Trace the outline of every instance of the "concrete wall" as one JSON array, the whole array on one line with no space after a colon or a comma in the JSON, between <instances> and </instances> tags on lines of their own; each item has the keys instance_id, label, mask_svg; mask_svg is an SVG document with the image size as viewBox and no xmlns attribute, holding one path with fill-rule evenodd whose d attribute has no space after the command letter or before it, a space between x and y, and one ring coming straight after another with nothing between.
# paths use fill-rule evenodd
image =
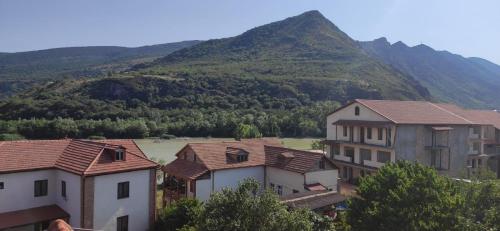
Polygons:
<instances>
[{"instance_id":1,"label":"concrete wall","mask_svg":"<svg viewBox=\"0 0 500 231\"><path fill-rule=\"evenodd\" d=\"M431 156L430 151L424 147L432 145L432 130L430 126L418 125L398 125L395 141L395 146L396 160L404 160L415 161L429 166L431 162ZM440 173L447 175L459 177L464 173L469 149L469 135L470 131L468 126L451 126L453 129L449 131L448 139L449 139L450 166L449 170L440 171ZM447 164L448 160L443 158L444 163Z\"/></svg>"},{"instance_id":2,"label":"concrete wall","mask_svg":"<svg viewBox=\"0 0 500 231\"><path fill-rule=\"evenodd\" d=\"M250 167L232 169L218 170L213 172L213 176L211 178L213 181L213 191L218 191L223 188L228 187L234 189L239 185L239 182L247 178L251 178L255 179L260 182L263 187L264 183L264 166L258 166L254 167Z\"/></svg>"},{"instance_id":3,"label":"concrete wall","mask_svg":"<svg viewBox=\"0 0 500 231\"><path fill-rule=\"evenodd\" d=\"M149 197L150 170L141 170L139 171L127 172L123 173L98 176L94 177L94 186L95 192L94 200L93 229L116 230L116 218L125 215L129 215L129 230L145 231L149 228ZM118 182L129 182L129 198L117 199Z\"/></svg>"},{"instance_id":4,"label":"concrete wall","mask_svg":"<svg viewBox=\"0 0 500 231\"><path fill-rule=\"evenodd\" d=\"M329 170L317 171L309 172L305 173L305 183L308 184L321 183L321 184L329 189L333 190L337 190L338 171L339 170L335 169L333 170Z\"/></svg>"},{"instance_id":5,"label":"concrete wall","mask_svg":"<svg viewBox=\"0 0 500 231\"><path fill-rule=\"evenodd\" d=\"M196 198L201 201L205 201L209 199L211 194L211 179L204 179L200 180L196 180Z\"/></svg>"},{"instance_id":6,"label":"concrete wall","mask_svg":"<svg viewBox=\"0 0 500 231\"><path fill-rule=\"evenodd\" d=\"M81 211L81 176L60 170L56 170L56 194L56 201L57 205L70 214L69 224L74 227L80 227ZM61 181L66 181L66 198L62 197L61 190Z\"/></svg>"},{"instance_id":7,"label":"concrete wall","mask_svg":"<svg viewBox=\"0 0 500 231\"><path fill-rule=\"evenodd\" d=\"M282 196L285 196L293 193L293 189L301 192L305 191L304 186L305 179L303 175L299 173L288 171L281 169L273 167L266 167L266 187L270 187L271 182L275 185L275 190L278 185L281 185L283 189Z\"/></svg>"},{"instance_id":8,"label":"concrete wall","mask_svg":"<svg viewBox=\"0 0 500 231\"><path fill-rule=\"evenodd\" d=\"M41 170L39 171L34 171L5 174L0 174L0 182L4 182L4 189L0 190L0 213L37 207L55 204L56 200L56 170ZM48 196L34 197L34 180L48 180Z\"/></svg>"}]
</instances>

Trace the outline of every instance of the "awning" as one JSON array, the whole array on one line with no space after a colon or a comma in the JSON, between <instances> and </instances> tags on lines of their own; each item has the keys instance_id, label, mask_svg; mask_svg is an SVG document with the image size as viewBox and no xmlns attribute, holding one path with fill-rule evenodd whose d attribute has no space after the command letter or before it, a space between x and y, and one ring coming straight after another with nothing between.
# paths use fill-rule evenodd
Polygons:
<instances>
[{"instance_id":1,"label":"awning","mask_svg":"<svg viewBox=\"0 0 500 231\"><path fill-rule=\"evenodd\" d=\"M393 122L387 121L375 121L357 120L338 120L332 124L335 125L339 125L356 126L360 126L379 127L389 127L389 126L394 124Z\"/></svg>"},{"instance_id":2,"label":"awning","mask_svg":"<svg viewBox=\"0 0 500 231\"><path fill-rule=\"evenodd\" d=\"M207 172L208 172L208 169L204 166L198 163L182 159L177 159L162 167L162 170L168 174L171 175L182 178L186 180L193 180Z\"/></svg>"},{"instance_id":3,"label":"awning","mask_svg":"<svg viewBox=\"0 0 500 231\"><path fill-rule=\"evenodd\" d=\"M317 209L332 205L346 200L346 197L334 191L328 191L326 192L322 191L315 194L311 194L305 195L301 197L294 197L296 198L282 200L282 202L290 207L295 208L300 208Z\"/></svg>"},{"instance_id":4,"label":"awning","mask_svg":"<svg viewBox=\"0 0 500 231\"><path fill-rule=\"evenodd\" d=\"M437 131L446 131L453 130L453 128L451 127L432 127L432 130Z\"/></svg>"},{"instance_id":5,"label":"awning","mask_svg":"<svg viewBox=\"0 0 500 231\"><path fill-rule=\"evenodd\" d=\"M45 206L28 209L9 212L3 213L0 214L0 230L15 227L27 225L40 222L56 220L57 219L65 219L71 217L68 213L56 205L52 205L48 206Z\"/></svg>"}]
</instances>

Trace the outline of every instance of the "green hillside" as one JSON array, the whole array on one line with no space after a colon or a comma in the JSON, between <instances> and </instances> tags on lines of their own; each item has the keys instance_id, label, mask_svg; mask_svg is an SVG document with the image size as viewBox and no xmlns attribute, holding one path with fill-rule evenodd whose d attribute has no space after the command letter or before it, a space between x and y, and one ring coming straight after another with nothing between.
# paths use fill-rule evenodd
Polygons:
<instances>
[{"instance_id":1,"label":"green hillside","mask_svg":"<svg viewBox=\"0 0 500 231\"><path fill-rule=\"evenodd\" d=\"M169 54L174 51L199 43L199 41L185 41L183 42L171 43L133 48L110 46L78 47L59 48L35 51L12 53L0 53L0 97L11 94L38 84L57 79L66 78L79 78L105 75L109 72L118 72L126 69L130 66L139 63L150 61Z\"/></svg>"},{"instance_id":2,"label":"green hillside","mask_svg":"<svg viewBox=\"0 0 500 231\"><path fill-rule=\"evenodd\" d=\"M313 81L317 78L325 78L344 82L346 86L365 86L361 90L380 98L403 99L429 99L429 93L418 82L375 59L367 55L360 48L357 42L353 40L317 11L310 11L300 15L252 29L236 37L206 41L189 48L177 51L148 65L143 64L135 66L134 70L141 73L158 74L167 76L212 77L247 77L256 78L265 77L274 78L279 77L293 79L301 78ZM341 92L336 93L344 98L353 98Z\"/></svg>"},{"instance_id":3,"label":"green hillside","mask_svg":"<svg viewBox=\"0 0 500 231\"><path fill-rule=\"evenodd\" d=\"M442 101L449 102L472 108L500 108L500 101L497 100L500 96L500 66L483 59L477 58L467 58L445 51L437 51L425 45L421 45L410 47L401 42L398 42L391 45L384 37L370 42L359 42L366 52L416 79L429 90L432 96Z\"/></svg>"}]
</instances>

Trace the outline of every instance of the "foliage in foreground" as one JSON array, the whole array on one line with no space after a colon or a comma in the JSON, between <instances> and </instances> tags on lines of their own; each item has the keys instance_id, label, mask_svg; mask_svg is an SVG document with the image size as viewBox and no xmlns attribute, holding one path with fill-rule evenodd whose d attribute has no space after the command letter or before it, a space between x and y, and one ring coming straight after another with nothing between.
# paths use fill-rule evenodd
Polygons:
<instances>
[{"instance_id":1,"label":"foliage in foreground","mask_svg":"<svg viewBox=\"0 0 500 231\"><path fill-rule=\"evenodd\" d=\"M275 194L269 191L262 191L257 181L248 179L242 182L237 189L234 190L227 188L213 194L209 200L202 206L191 200L182 200L166 208L163 213L168 215L161 215L158 224L157 230L175 230L171 228L183 228L180 230L230 230L253 231L281 230L285 231L314 230L333 230L333 221L329 218L318 215L308 210L288 210L287 206L281 203ZM168 221L175 224L168 227L163 225ZM172 218L173 214L178 218Z\"/></svg>"},{"instance_id":2,"label":"foliage in foreground","mask_svg":"<svg viewBox=\"0 0 500 231\"><path fill-rule=\"evenodd\" d=\"M347 223L355 230L459 230L499 230L500 226L499 218L500 204L500 188L498 180L476 181L469 183L457 181L438 175L435 170L417 163L403 162L389 164L378 171L375 175L362 178L357 190L360 198L354 198L349 201L350 209L347 214Z\"/></svg>"}]
</instances>

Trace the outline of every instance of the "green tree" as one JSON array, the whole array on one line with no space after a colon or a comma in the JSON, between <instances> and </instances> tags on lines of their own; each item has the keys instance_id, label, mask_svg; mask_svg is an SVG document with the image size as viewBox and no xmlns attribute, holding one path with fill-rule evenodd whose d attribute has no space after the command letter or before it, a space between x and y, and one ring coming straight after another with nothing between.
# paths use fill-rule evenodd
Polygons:
<instances>
[{"instance_id":1,"label":"green tree","mask_svg":"<svg viewBox=\"0 0 500 231\"><path fill-rule=\"evenodd\" d=\"M199 230L231 230L252 231L275 230L313 230L316 219L308 210L288 210L287 206L282 204L274 193L267 191L262 192L257 181L248 179L242 182L237 189L233 190L226 188L219 192L214 193L206 203L197 226ZM321 219L317 218L318 222L317 227L325 228L331 228Z\"/></svg>"},{"instance_id":2,"label":"green tree","mask_svg":"<svg viewBox=\"0 0 500 231\"><path fill-rule=\"evenodd\" d=\"M360 197L351 199L349 203L349 208L347 220L354 230L406 230L410 231L425 230L461 230L460 224L464 198L450 179L439 175L431 168L417 163L413 164L404 160L393 164L389 164L380 169L376 175L366 177L361 179L357 192Z\"/></svg>"},{"instance_id":3,"label":"green tree","mask_svg":"<svg viewBox=\"0 0 500 231\"><path fill-rule=\"evenodd\" d=\"M244 124L239 124L237 128L236 129L234 138L238 140L246 138L258 138L262 137L262 135L256 126L252 125Z\"/></svg>"},{"instance_id":4,"label":"green tree","mask_svg":"<svg viewBox=\"0 0 500 231\"><path fill-rule=\"evenodd\" d=\"M155 225L155 230L162 231L174 231L180 229L184 227L193 227L203 209L202 204L198 200L194 199L183 198L179 200L174 202L168 206L164 208L159 212L157 221Z\"/></svg>"},{"instance_id":5,"label":"green tree","mask_svg":"<svg viewBox=\"0 0 500 231\"><path fill-rule=\"evenodd\" d=\"M487 179L482 181L462 182L457 182L466 199L463 211L464 223L464 230L500 230L500 180L496 179Z\"/></svg>"}]
</instances>

